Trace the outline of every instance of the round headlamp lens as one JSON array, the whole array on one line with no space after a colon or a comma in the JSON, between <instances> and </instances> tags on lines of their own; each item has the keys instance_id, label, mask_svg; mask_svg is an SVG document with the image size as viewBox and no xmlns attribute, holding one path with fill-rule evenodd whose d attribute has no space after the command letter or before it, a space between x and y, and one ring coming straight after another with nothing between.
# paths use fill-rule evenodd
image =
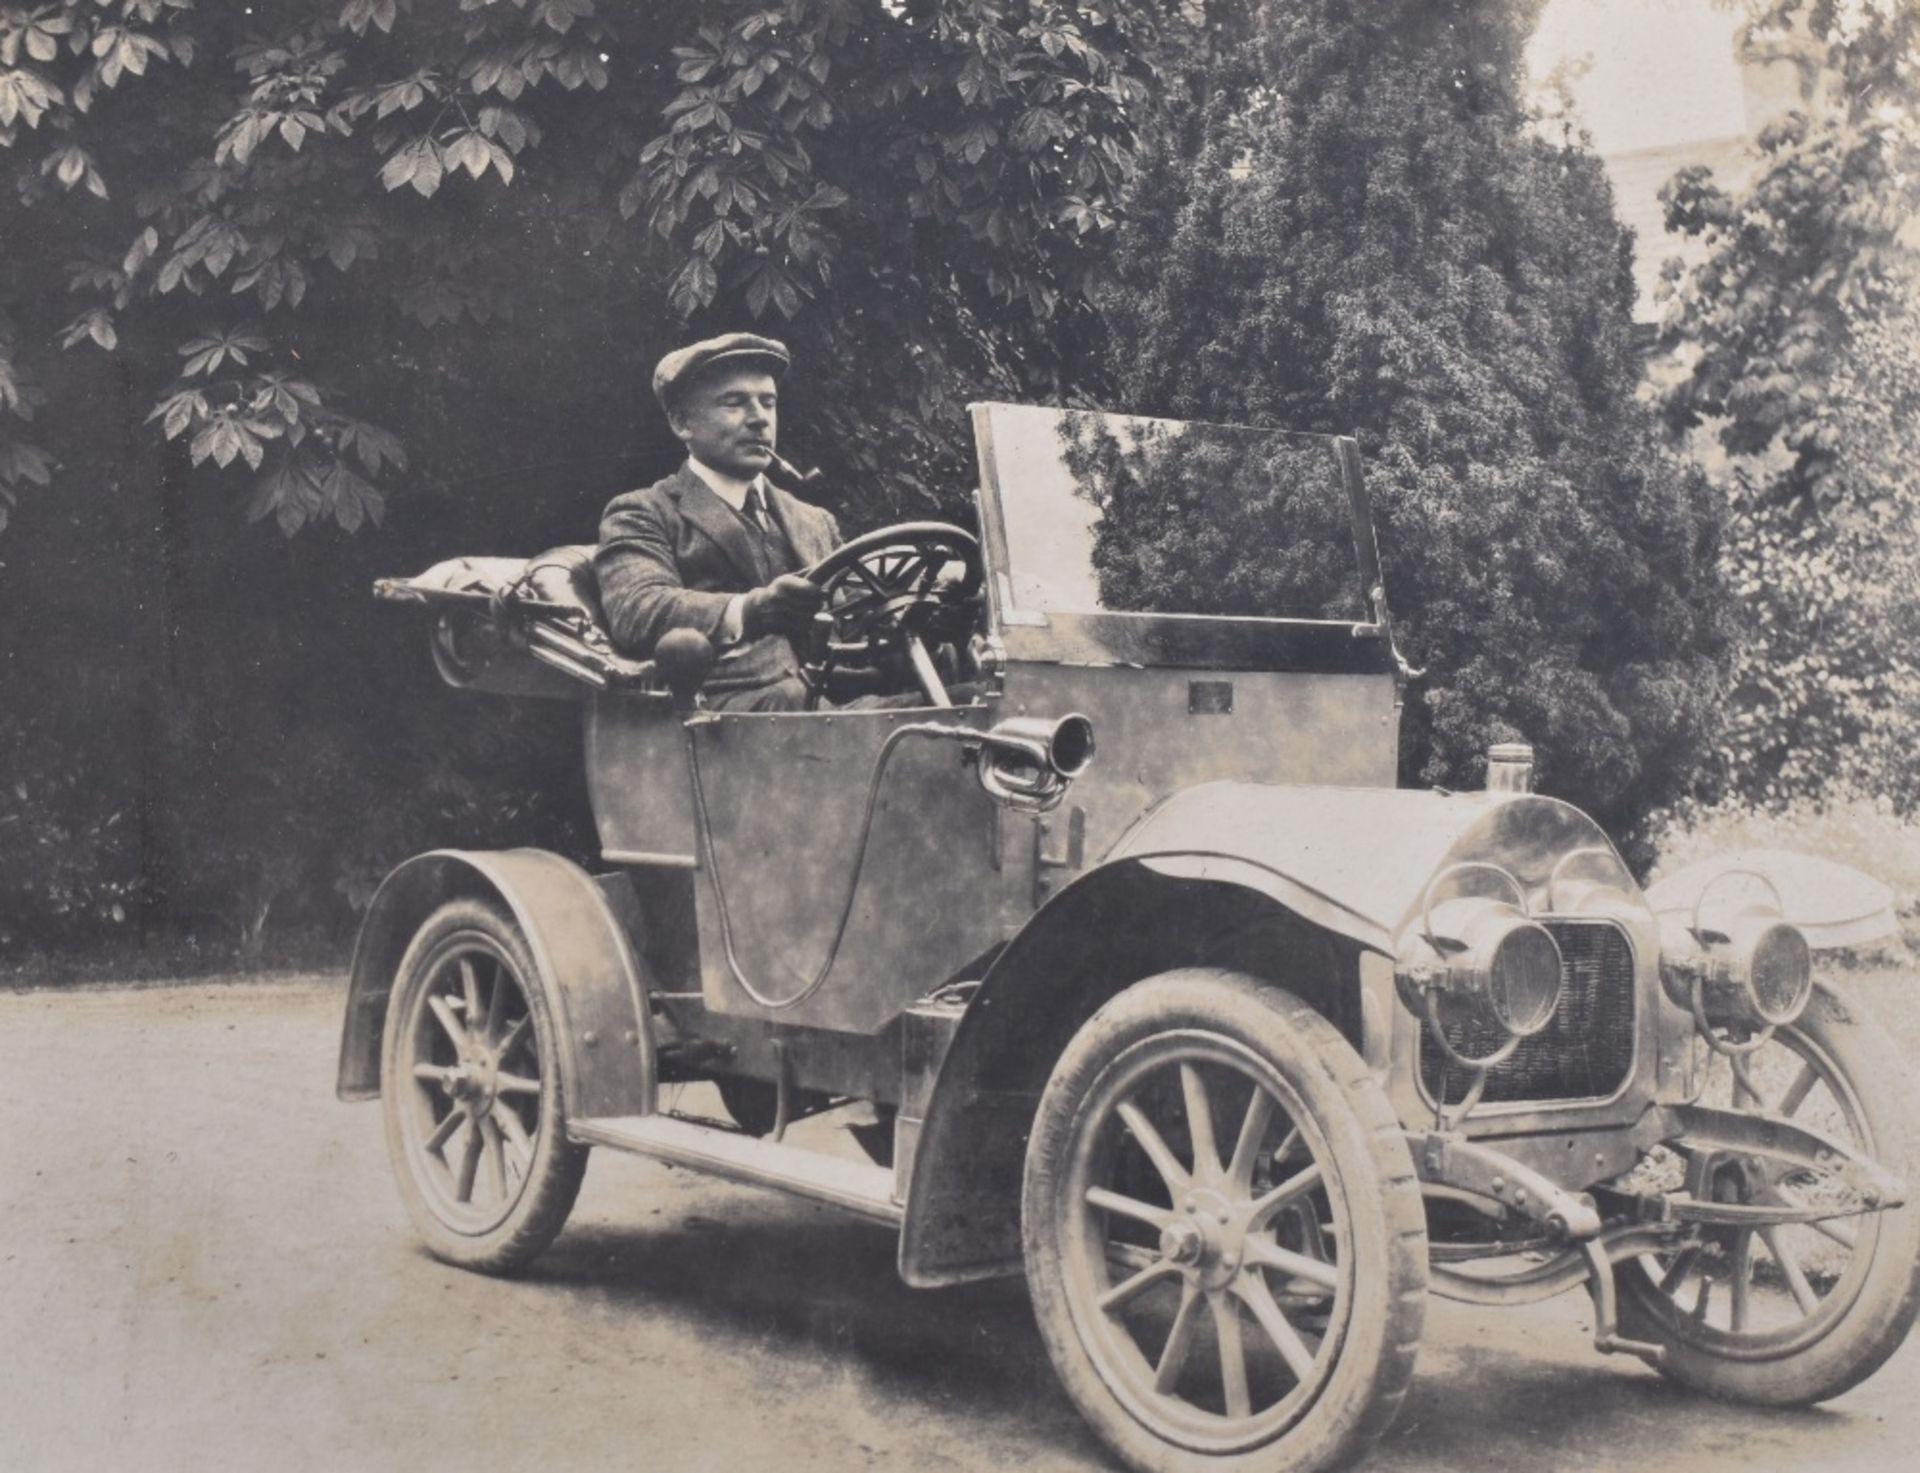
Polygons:
<instances>
[{"instance_id":1,"label":"round headlamp lens","mask_svg":"<svg viewBox=\"0 0 1920 1473\"><path fill-rule=\"evenodd\" d=\"M1563 979L1561 954L1551 934L1539 924L1523 923L1511 926L1497 942L1487 972L1487 1005L1500 1025L1513 1035L1524 1038L1543 1030L1551 1020L1560 997Z\"/></svg>"},{"instance_id":2,"label":"round headlamp lens","mask_svg":"<svg viewBox=\"0 0 1920 1473\"><path fill-rule=\"evenodd\" d=\"M1749 984L1753 1005L1761 1021L1779 1026L1793 1022L1805 1006L1811 991L1811 962L1809 946L1799 928L1785 924L1772 924L1751 940Z\"/></svg>"}]
</instances>

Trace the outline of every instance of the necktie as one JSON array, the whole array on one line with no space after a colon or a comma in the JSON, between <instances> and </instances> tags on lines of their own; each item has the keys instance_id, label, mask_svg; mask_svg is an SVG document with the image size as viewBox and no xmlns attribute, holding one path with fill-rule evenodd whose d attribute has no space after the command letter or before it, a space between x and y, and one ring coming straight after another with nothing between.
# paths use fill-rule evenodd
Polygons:
<instances>
[{"instance_id":1,"label":"necktie","mask_svg":"<svg viewBox=\"0 0 1920 1473\"><path fill-rule=\"evenodd\" d=\"M764 497L764 492L759 482L749 485L745 506L746 518L763 534L772 532L772 523L769 510Z\"/></svg>"}]
</instances>

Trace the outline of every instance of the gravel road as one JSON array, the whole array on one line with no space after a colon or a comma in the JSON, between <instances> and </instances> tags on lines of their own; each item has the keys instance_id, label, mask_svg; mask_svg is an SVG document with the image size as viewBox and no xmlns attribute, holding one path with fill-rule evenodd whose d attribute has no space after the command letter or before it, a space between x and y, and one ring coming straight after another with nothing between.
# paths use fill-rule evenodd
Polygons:
<instances>
[{"instance_id":1,"label":"gravel road","mask_svg":"<svg viewBox=\"0 0 1920 1473\"><path fill-rule=\"evenodd\" d=\"M0 1469L39 1470L539 1470L990 1470L1061 1473L1107 1466L1054 1383L1017 1283L918 1293L897 1282L888 1234L821 1209L601 1151L568 1230L528 1276L501 1282L446 1269L417 1250L388 1180L377 1105L339 1105L331 1093L343 985L328 981L0 996ZM1414 1393L1368 1473L1479 1473L1479 1469L1908 1470L1920 1445L1920 1336L1870 1383L1818 1412L1762 1413L1697 1399L1635 1364L1592 1354L1583 1295L1504 1315L1434 1304Z\"/></svg>"}]
</instances>

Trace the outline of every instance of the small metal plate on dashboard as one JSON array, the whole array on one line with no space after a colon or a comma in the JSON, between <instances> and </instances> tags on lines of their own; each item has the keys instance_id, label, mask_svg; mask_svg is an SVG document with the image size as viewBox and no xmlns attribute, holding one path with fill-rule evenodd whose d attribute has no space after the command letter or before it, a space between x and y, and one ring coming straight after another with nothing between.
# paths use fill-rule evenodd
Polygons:
<instances>
[{"instance_id":1,"label":"small metal plate on dashboard","mask_svg":"<svg viewBox=\"0 0 1920 1473\"><path fill-rule=\"evenodd\" d=\"M1210 680L1189 681L1188 694L1188 714L1193 715L1231 714L1233 710L1234 687L1232 681Z\"/></svg>"}]
</instances>

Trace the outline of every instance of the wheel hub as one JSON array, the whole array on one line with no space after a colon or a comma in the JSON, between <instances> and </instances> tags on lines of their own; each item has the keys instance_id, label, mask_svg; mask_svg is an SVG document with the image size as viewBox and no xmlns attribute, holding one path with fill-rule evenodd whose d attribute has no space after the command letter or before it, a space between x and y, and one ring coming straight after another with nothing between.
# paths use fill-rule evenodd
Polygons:
<instances>
[{"instance_id":1,"label":"wheel hub","mask_svg":"<svg viewBox=\"0 0 1920 1473\"><path fill-rule=\"evenodd\" d=\"M459 1062L444 1077L448 1093L456 1100L482 1110L489 1106L497 1090L499 1059L493 1052L469 1039L458 1045Z\"/></svg>"},{"instance_id":2,"label":"wheel hub","mask_svg":"<svg viewBox=\"0 0 1920 1473\"><path fill-rule=\"evenodd\" d=\"M1162 1229L1160 1242L1162 1255L1176 1264L1189 1265L1198 1263L1206 1247L1204 1236L1194 1224L1177 1220Z\"/></svg>"},{"instance_id":3,"label":"wheel hub","mask_svg":"<svg viewBox=\"0 0 1920 1473\"><path fill-rule=\"evenodd\" d=\"M1186 1193L1180 1205L1181 1215L1162 1232L1162 1249L1171 1260L1181 1265L1202 1288L1212 1291L1226 1287L1241 1269L1247 1232L1247 1219L1224 1194L1211 1188L1198 1187Z\"/></svg>"},{"instance_id":4,"label":"wheel hub","mask_svg":"<svg viewBox=\"0 0 1920 1473\"><path fill-rule=\"evenodd\" d=\"M464 1066L470 1099L481 1104L490 1102L496 1090L496 1067L493 1060L483 1057L477 1057Z\"/></svg>"}]
</instances>

